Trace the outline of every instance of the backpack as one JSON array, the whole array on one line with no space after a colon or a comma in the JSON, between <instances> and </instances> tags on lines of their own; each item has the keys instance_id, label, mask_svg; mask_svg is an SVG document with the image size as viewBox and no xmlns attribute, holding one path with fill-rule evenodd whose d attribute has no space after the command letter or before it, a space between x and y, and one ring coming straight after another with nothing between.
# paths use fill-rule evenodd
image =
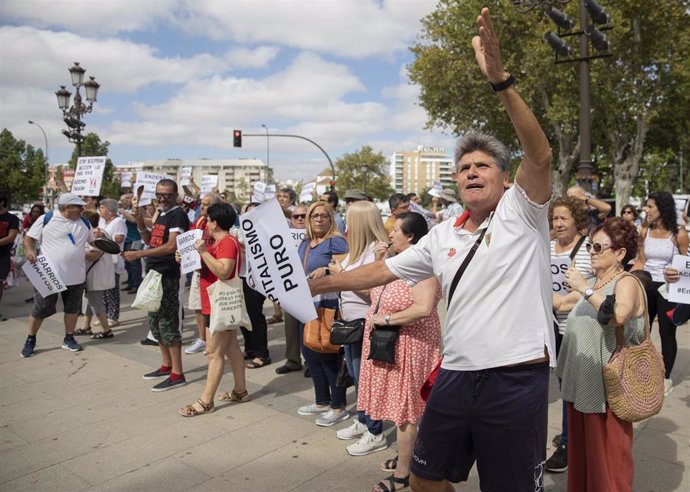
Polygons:
<instances>
[{"instance_id":1,"label":"backpack","mask_svg":"<svg viewBox=\"0 0 690 492\"><path fill-rule=\"evenodd\" d=\"M44 228L50 221L53 217L54 213L51 209L44 214L43 224ZM86 217L80 216L80 218L84 224L87 228L88 229L92 229L91 225Z\"/></svg>"}]
</instances>

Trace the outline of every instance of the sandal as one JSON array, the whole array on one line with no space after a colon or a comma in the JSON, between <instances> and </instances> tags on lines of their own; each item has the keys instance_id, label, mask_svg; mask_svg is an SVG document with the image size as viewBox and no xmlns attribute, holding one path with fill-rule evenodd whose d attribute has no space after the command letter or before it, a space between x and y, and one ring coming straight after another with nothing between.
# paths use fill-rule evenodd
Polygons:
<instances>
[{"instance_id":1,"label":"sandal","mask_svg":"<svg viewBox=\"0 0 690 492\"><path fill-rule=\"evenodd\" d=\"M206 403L199 399L196 403L188 405L180 409L179 412L182 416L187 417L191 417L201 415L207 413L212 413L215 409L213 401ZM194 405L198 404L202 408L199 411Z\"/></svg>"},{"instance_id":2,"label":"sandal","mask_svg":"<svg viewBox=\"0 0 690 492\"><path fill-rule=\"evenodd\" d=\"M86 328L81 328L74 330L73 334L76 335L91 335L93 334L90 326Z\"/></svg>"},{"instance_id":3,"label":"sandal","mask_svg":"<svg viewBox=\"0 0 690 492\"><path fill-rule=\"evenodd\" d=\"M219 400L223 401L240 402L247 402L251 400L251 398L247 390L240 392L236 392L234 389L230 392L225 392L219 396Z\"/></svg>"},{"instance_id":4,"label":"sandal","mask_svg":"<svg viewBox=\"0 0 690 492\"><path fill-rule=\"evenodd\" d=\"M267 324L273 324L282 322L283 320L282 316L276 316L274 315L265 320Z\"/></svg>"},{"instance_id":5,"label":"sandal","mask_svg":"<svg viewBox=\"0 0 690 492\"><path fill-rule=\"evenodd\" d=\"M246 364L246 368L253 369L260 368L265 366L271 364L271 360L272 359L268 358L263 359L256 356L253 360Z\"/></svg>"},{"instance_id":6,"label":"sandal","mask_svg":"<svg viewBox=\"0 0 690 492\"><path fill-rule=\"evenodd\" d=\"M92 339L96 340L113 338L115 336L110 328L109 330L96 333L91 336L91 340Z\"/></svg>"},{"instance_id":7,"label":"sandal","mask_svg":"<svg viewBox=\"0 0 690 492\"><path fill-rule=\"evenodd\" d=\"M386 472L393 472L397 469L398 458L397 454L394 458L390 459L387 460L382 463L380 467L380 470Z\"/></svg>"},{"instance_id":8,"label":"sandal","mask_svg":"<svg viewBox=\"0 0 690 492\"><path fill-rule=\"evenodd\" d=\"M375 486L382 492L392 492L401 491L409 487L410 478L410 474L403 478L395 477L393 474L381 481Z\"/></svg>"}]
</instances>

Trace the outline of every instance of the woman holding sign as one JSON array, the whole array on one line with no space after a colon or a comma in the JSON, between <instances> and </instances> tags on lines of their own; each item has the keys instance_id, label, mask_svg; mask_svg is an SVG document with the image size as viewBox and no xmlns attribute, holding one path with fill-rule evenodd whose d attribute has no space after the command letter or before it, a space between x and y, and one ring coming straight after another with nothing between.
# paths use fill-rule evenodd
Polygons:
<instances>
[{"instance_id":1,"label":"woman holding sign","mask_svg":"<svg viewBox=\"0 0 690 492\"><path fill-rule=\"evenodd\" d=\"M665 365L665 395L669 394L673 388L671 373L677 355L676 327L667 314L675 305L668 302L658 289L664 285L664 270L671 266L673 255L687 255L689 242L688 235L684 228L678 226L678 218L673 196L667 192L656 192L650 194L643 208L646 214L647 226L642 228L640 234L643 240L637 261L632 270L644 270L650 273L653 281L651 286L647 291L650 322L658 315L659 332L663 357Z\"/></svg>"},{"instance_id":2,"label":"woman holding sign","mask_svg":"<svg viewBox=\"0 0 690 492\"><path fill-rule=\"evenodd\" d=\"M206 289L217 280L226 280L234 277L237 273L237 262L241 260L239 254L240 248L237 239L228 232L234 224L237 215L231 205L224 203L216 203L209 206L207 212L207 230L214 243L210 247L204 239L198 240L195 245L202 259L202 267L200 278L202 312L206 319L206 326L209 326L210 311L210 300ZM186 417L191 417L215 411L214 396L224 372L224 362L226 355L230 361L234 382L234 389L219 396L220 401L245 402L251 400L246 387L243 354L238 343L235 326L225 331L215 331L208 337L206 348L208 359L208 369L206 385L199 399L194 403L179 409L180 414Z\"/></svg>"},{"instance_id":3,"label":"woman holding sign","mask_svg":"<svg viewBox=\"0 0 690 492\"><path fill-rule=\"evenodd\" d=\"M567 294L564 275L572 263L587 281L594 276L590 257L584 246L585 238L580 232L587 229L589 222L588 213L582 201L572 197L560 197L553 200L551 207L550 220L554 239L550 243L553 293L560 295ZM564 472L567 468L567 429L565 401L563 405L562 433L554 438L555 452L545 463L546 469L552 472ZM568 311L554 312L556 319L555 331L556 341L556 353L559 353L565 330Z\"/></svg>"}]
</instances>

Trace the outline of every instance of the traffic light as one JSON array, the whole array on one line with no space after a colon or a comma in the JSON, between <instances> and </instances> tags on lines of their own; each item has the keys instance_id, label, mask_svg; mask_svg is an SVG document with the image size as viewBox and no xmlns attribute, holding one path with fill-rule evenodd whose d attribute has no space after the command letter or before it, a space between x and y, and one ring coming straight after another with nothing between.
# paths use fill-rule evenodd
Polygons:
<instances>
[{"instance_id":1,"label":"traffic light","mask_svg":"<svg viewBox=\"0 0 690 492\"><path fill-rule=\"evenodd\" d=\"M242 131L240 130L234 130L233 135L233 146L241 148L242 146Z\"/></svg>"}]
</instances>

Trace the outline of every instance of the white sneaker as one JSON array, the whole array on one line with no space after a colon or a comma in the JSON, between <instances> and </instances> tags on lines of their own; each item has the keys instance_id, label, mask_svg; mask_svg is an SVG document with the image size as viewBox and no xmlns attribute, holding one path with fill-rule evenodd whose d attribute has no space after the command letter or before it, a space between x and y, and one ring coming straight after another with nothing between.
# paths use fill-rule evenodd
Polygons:
<instances>
[{"instance_id":1,"label":"white sneaker","mask_svg":"<svg viewBox=\"0 0 690 492\"><path fill-rule=\"evenodd\" d=\"M346 428L337 431L336 435L338 439L345 440L357 439L363 436L367 431L366 425L361 423L356 419L353 424Z\"/></svg>"},{"instance_id":2,"label":"white sneaker","mask_svg":"<svg viewBox=\"0 0 690 492\"><path fill-rule=\"evenodd\" d=\"M664 396L667 397L673 390L673 382L670 378L668 379L664 379Z\"/></svg>"},{"instance_id":3,"label":"white sneaker","mask_svg":"<svg viewBox=\"0 0 690 492\"><path fill-rule=\"evenodd\" d=\"M363 456L387 449L388 445L387 440L383 433L378 435L373 435L367 430L362 437L355 443L348 446L346 449L349 454L353 456Z\"/></svg>"},{"instance_id":4,"label":"white sneaker","mask_svg":"<svg viewBox=\"0 0 690 492\"><path fill-rule=\"evenodd\" d=\"M326 405L322 407L315 404L311 404L306 406L300 407L298 408L297 413L304 416L315 415L319 413L324 413L330 411L330 406Z\"/></svg>"},{"instance_id":5,"label":"white sneaker","mask_svg":"<svg viewBox=\"0 0 690 492\"><path fill-rule=\"evenodd\" d=\"M193 354L205 350L206 346L206 342L198 338L197 338L193 344L185 350L186 355L187 354Z\"/></svg>"},{"instance_id":6,"label":"white sneaker","mask_svg":"<svg viewBox=\"0 0 690 492\"><path fill-rule=\"evenodd\" d=\"M335 410L330 410L324 414L316 419L315 422L318 426L327 427L334 425L339 422L346 420L351 416L348 411L344 410L340 412L336 412Z\"/></svg>"}]
</instances>

